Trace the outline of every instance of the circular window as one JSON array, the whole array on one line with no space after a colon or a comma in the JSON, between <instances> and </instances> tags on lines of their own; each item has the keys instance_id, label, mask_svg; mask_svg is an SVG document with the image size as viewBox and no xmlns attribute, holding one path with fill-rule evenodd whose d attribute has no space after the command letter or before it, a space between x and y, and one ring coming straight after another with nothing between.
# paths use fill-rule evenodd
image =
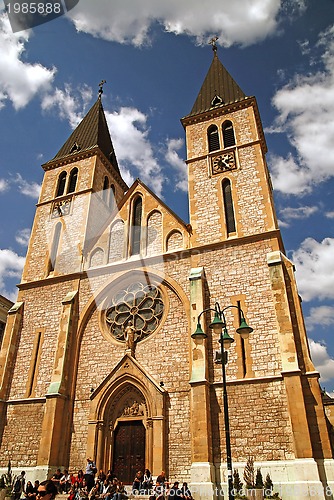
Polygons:
<instances>
[{"instance_id":1,"label":"circular window","mask_svg":"<svg viewBox=\"0 0 334 500\"><path fill-rule=\"evenodd\" d=\"M135 330L135 341L139 341L145 338L157 329L162 317L164 308L160 290L155 285L137 282L118 292L111 298L111 304L106 310L105 317L108 328L112 336L119 341L125 342L125 328L131 322Z\"/></svg>"}]
</instances>

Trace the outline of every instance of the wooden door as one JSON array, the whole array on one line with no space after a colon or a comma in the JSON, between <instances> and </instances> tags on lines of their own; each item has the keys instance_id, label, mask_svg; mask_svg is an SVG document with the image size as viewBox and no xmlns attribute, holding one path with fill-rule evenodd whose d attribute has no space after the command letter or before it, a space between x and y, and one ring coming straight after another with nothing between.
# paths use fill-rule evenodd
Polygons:
<instances>
[{"instance_id":1,"label":"wooden door","mask_svg":"<svg viewBox=\"0 0 334 500\"><path fill-rule=\"evenodd\" d=\"M121 480L126 484L132 484L134 478L137 471L140 470L144 473L145 467L145 428L142 421L128 421L126 422L119 422L116 428L114 435L113 460L113 471L117 478Z\"/></svg>"}]
</instances>

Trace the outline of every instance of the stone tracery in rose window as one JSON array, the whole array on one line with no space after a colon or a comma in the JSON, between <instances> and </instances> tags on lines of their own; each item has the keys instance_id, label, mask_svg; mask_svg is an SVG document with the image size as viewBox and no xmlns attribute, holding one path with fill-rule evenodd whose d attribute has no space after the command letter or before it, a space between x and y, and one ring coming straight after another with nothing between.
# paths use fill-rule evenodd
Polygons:
<instances>
[{"instance_id":1,"label":"stone tracery in rose window","mask_svg":"<svg viewBox=\"0 0 334 500\"><path fill-rule=\"evenodd\" d=\"M118 292L113 296L110 302L111 305L106 309L105 317L108 328L112 336L117 340L123 342L125 341L125 329L131 322L135 330L135 336L134 340L137 342L145 338L155 331L160 323L163 314L164 306L162 297L159 288L152 284L137 282Z\"/></svg>"}]
</instances>

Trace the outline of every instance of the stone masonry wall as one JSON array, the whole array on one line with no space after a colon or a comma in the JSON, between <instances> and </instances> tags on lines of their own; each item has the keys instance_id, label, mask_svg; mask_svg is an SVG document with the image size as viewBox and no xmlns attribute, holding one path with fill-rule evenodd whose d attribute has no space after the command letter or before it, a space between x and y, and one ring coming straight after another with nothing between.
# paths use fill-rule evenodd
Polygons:
<instances>
[{"instance_id":1,"label":"stone masonry wall","mask_svg":"<svg viewBox=\"0 0 334 500\"><path fill-rule=\"evenodd\" d=\"M0 467L7 467L9 460L11 461L11 466L21 468L30 467L34 467L36 464L40 441L40 436L42 421L44 413L44 403L34 403L32 404L17 404L8 406L6 418L6 424L3 437L0 456Z\"/></svg>"},{"instance_id":2,"label":"stone masonry wall","mask_svg":"<svg viewBox=\"0 0 334 500\"><path fill-rule=\"evenodd\" d=\"M37 330L44 330L43 337L43 341L40 347L42 354L39 365L36 367L37 373L37 382L34 397L44 397L48 389L54 364L54 359L59 328L59 323L62 307L62 301L69 291L73 291L73 284L69 281L61 283L55 283L48 286L21 291L18 298L19 301L24 301L24 310L22 326L19 342L17 355L10 393L10 399L17 399L24 398L27 388L27 375L29 370L35 336Z\"/></svg>"},{"instance_id":3,"label":"stone masonry wall","mask_svg":"<svg viewBox=\"0 0 334 500\"><path fill-rule=\"evenodd\" d=\"M279 380L268 382L263 381L255 383L249 383L245 380L242 384L229 383L227 388L228 396L231 445L234 461L246 462L249 456L255 457L257 461L294 459L294 447L283 381ZM212 388L211 402L213 429L214 457L214 462L219 463L226 460L226 450L224 426L224 418L222 394L222 386L216 386Z\"/></svg>"},{"instance_id":4,"label":"stone masonry wall","mask_svg":"<svg viewBox=\"0 0 334 500\"><path fill-rule=\"evenodd\" d=\"M232 246L202 253L198 260L198 264L204 267L208 284L207 295L212 307L216 300L223 307L237 304L237 300L242 298L241 305L248 323L255 329L249 337L246 353L251 360L251 364L254 376L259 377L270 375L280 375L281 367L279 345L277 334L275 312L272 300L272 294L266 256L276 244L274 239L241 246ZM237 362L236 345L239 340L235 329L238 325L235 319L235 310L231 309L226 311L229 334L236 339L229 350L229 362L227 368L227 377L233 379L237 378ZM221 368L213 363L213 351L220 349L218 337L207 327L208 340L210 376L216 381L221 380ZM217 267L217 262L224 263Z\"/></svg>"}]
</instances>

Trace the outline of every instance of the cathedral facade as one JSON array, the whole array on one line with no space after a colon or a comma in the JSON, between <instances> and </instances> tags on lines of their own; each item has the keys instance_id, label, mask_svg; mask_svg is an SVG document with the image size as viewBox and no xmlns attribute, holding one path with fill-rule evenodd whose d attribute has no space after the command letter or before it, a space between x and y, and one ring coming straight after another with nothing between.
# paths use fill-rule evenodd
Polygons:
<instances>
[{"instance_id":1,"label":"cathedral facade","mask_svg":"<svg viewBox=\"0 0 334 500\"><path fill-rule=\"evenodd\" d=\"M265 156L267 150L256 99L246 96L219 60L215 49L213 60L191 112L181 120L186 134L190 222L184 222L138 178L130 188L122 178L104 114L101 95L53 159L42 165L45 173L17 301L9 312L0 358L0 468L5 471L9 459L14 468L26 470L28 479L46 479L57 467L78 471L91 456L99 469L111 469L128 485L138 469L149 468L155 477L164 469L170 479L190 482L195 498L216 499L215 488L227 484L222 365L215 362L215 351L220 351L219 336L209 325L214 317L209 311L218 307L225 310L226 327L233 340L225 367L233 467L241 471L249 457L281 488L295 487L297 494L282 498L315 498L326 498L324 491L334 484L333 455L330 438L330 425L325 415L317 373L312 362L292 262L286 257L274 209L271 184ZM243 316L253 330L245 340L236 332ZM205 335L194 335L198 322Z\"/></svg>"}]
</instances>

